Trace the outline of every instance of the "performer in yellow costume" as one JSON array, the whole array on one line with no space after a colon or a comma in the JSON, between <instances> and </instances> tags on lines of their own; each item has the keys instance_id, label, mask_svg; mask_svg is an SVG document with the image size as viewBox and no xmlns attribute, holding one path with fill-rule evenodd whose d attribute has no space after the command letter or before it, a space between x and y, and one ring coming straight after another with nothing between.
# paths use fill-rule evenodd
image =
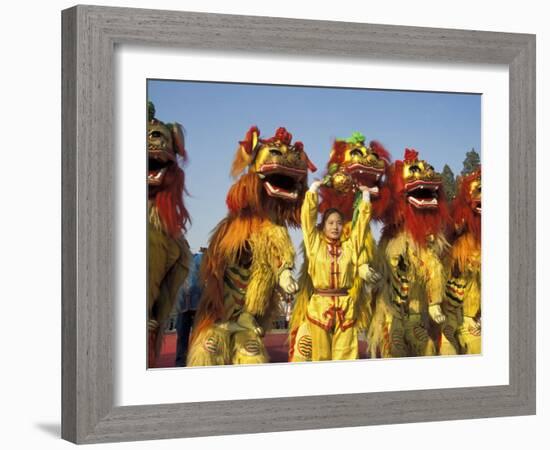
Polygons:
<instances>
[{"instance_id":1,"label":"performer in yellow costume","mask_svg":"<svg viewBox=\"0 0 550 450\"><path fill-rule=\"evenodd\" d=\"M445 297L443 303L443 311L447 318L441 328L441 340L440 353L450 355L461 353L472 354L481 354L481 168L461 178L457 196L453 202L452 213L454 228L451 238L452 246L449 255L448 266L449 276L447 281Z\"/></svg>"},{"instance_id":2,"label":"performer in yellow costume","mask_svg":"<svg viewBox=\"0 0 550 450\"><path fill-rule=\"evenodd\" d=\"M436 342L430 331L446 320L441 308L446 279L442 256L448 245L443 233L448 217L441 177L430 164L418 158L418 152L406 148L404 160L396 161L391 168L388 183L392 192L392 201L384 216L384 227L377 254L380 260L377 266L382 273L384 284L376 296L376 312L367 337L371 355L384 357L431 356L437 353Z\"/></svg>"},{"instance_id":3,"label":"performer in yellow costume","mask_svg":"<svg viewBox=\"0 0 550 450\"><path fill-rule=\"evenodd\" d=\"M357 329L357 304L348 293L358 272L358 259L363 248L371 215L370 196L367 186L360 187L363 197L358 207L356 222L352 228L349 238L341 241L344 222L343 214L335 209L326 210L320 227L316 227L318 210L318 190L323 182L315 181L311 186L305 197L301 215L301 221L308 264L308 270L313 286L313 294L308 304L306 315L311 336L311 357L312 361L357 359L359 355Z\"/></svg>"},{"instance_id":4,"label":"performer in yellow costume","mask_svg":"<svg viewBox=\"0 0 550 450\"><path fill-rule=\"evenodd\" d=\"M371 199L372 220L380 218L388 203L390 195L389 189L384 182L386 171L389 167L391 158L389 152L377 141L368 142L361 132L353 132L350 137L334 140L323 180L323 184L319 190L319 210L322 215L330 208L337 208L344 216L343 240L349 237L356 204L362 197L356 186L362 185L368 187ZM310 324L306 317L307 307L313 292L313 287L308 271L309 262L302 244L303 264L300 270L299 283L300 289L293 306L289 334L289 361L294 362L311 361L311 345ZM376 248L376 244L369 226L362 251L358 261L359 266L358 274L348 292L357 304L357 326L360 332L367 329L372 316L371 289L381 276L372 268Z\"/></svg>"}]
</instances>

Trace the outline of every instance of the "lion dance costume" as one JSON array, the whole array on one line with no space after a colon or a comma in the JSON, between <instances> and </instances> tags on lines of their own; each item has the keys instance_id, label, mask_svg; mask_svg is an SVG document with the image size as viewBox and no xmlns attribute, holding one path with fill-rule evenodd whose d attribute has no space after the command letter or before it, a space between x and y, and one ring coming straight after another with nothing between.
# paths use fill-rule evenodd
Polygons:
<instances>
[{"instance_id":1,"label":"lion dance costume","mask_svg":"<svg viewBox=\"0 0 550 450\"><path fill-rule=\"evenodd\" d=\"M356 131L348 138L335 140L331 150L323 185L320 189L320 200L319 209L322 214L330 208L337 208L344 216L345 225L341 244L346 247L353 229L357 226L358 203L359 197L357 185L367 186L370 194L372 217L378 219L386 207L390 197L388 188L383 183L385 174L390 162L390 156L387 150L379 143L375 141L365 144L365 136ZM352 279L348 279L342 284L349 285L349 303L354 307L348 313L353 323L354 343L350 354L334 352L333 359L341 359L345 356L356 358L357 342L357 335L360 330L367 328L371 315L371 298L365 282L374 282L375 278L370 264L373 260L376 247L369 225L364 231L354 230L361 233L362 244L360 254L354 256L354 263L359 269L353 273ZM295 302L290 324L289 343L289 360L294 362L311 361L313 350L311 330L318 327L308 314L308 304L314 293L314 284L310 275L310 270L318 271L310 265L310 252L306 245L302 250L305 259L300 274L300 289ZM319 359L319 351L326 353L327 344L324 350L314 350L317 355L315 359ZM314 202L312 198L309 207L312 214ZM308 223L313 219L307 217ZM343 280L338 280L341 285Z\"/></svg>"},{"instance_id":2,"label":"lion dance costume","mask_svg":"<svg viewBox=\"0 0 550 450\"><path fill-rule=\"evenodd\" d=\"M270 325L279 307L282 293L294 293L298 287L292 276L295 254L287 227L299 225L301 206L307 186L307 169L315 170L304 151L302 142L292 143L292 135L283 128L279 128L273 137L263 140L257 127L252 127L238 147L231 171L233 177L240 176L230 189L226 201L229 211L227 217L220 222L213 232L201 269L201 279L204 287L195 322L187 364L193 366L232 364L251 364L268 362L268 356L261 337Z\"/></svg>"},{"instance_id":3,"label":"lion dance costume","mask_svg":"<svg viewBox=\"0 0 550 450\"><path fill-rule=\"evenodd\" d=\"M448 269L449 275L446 287L445 299L443 303L443 310L447 318L442 327L440 354L455 354L459 353L476 354L481 353L481 231L481 167L472 173L460 178L458 193L452 204L452 216L454 228L451 235L452 245L449 256Z\"/></svg>"},{"instance_id":4,"label":"lion dance costume","mask_svg":"<svg viewBox=\"0 0 550 450\"><path fill-rule=\"evenodd\" d=\"M446 279L442 257L448 245L444 235L448 214L440 176L429 163L418 158L418 152L406 148L404 160L395 161L390 170L388 182L391 192L391 201L383 216L384 227L379 245L377 266L382 272L383 284L376 294L376 311L367 336L371 355L384 357L427 356L436 354L435 336L428 331L438 328L430 324L443 322L445 318L441 310L441 304L444 295Z\"/></svg>"},{"instance_id":5,"label":"lion dance costume","mask_svg":"<svg viewBox=\"0 0 550 450\"><path fill-rule=\"evenodd\" d=\"M147 177L148 189L148 280L147 302L148 322L148 365L153 368L160 350L165 324L174 306L177 291L187 276L191 255L188 244L183 235L190 217L183 201L185 189L185 176L177 161L178 154L185 162L187 158L184 142L182 127L177 123L164 123L156 119L153 103L148 103L148 111L147 137L148 143L148 173Z\"/></svg>"}]
</instances>

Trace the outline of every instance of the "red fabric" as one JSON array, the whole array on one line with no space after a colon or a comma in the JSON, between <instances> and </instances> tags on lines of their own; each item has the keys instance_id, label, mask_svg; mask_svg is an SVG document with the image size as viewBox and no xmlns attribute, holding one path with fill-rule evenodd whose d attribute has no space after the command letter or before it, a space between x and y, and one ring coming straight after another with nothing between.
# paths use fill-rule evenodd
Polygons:
<instances>
[{"instance_id":1,"label":"red fabric","mask_svg":"<svg viewBox=\"0 0 550 450\"><path fill-rule=\"evenodd\" d=\"M187 225L190 221L189 213L184 204L183 199L183 193L186 192L185 187L185 174L178 165L174 163L167 170L163 184L168 187L155 195L154 201L159 213L160 218L168 234L176 239L180 237L183 231L186 231Z\"/></svg>"}]
</instances>

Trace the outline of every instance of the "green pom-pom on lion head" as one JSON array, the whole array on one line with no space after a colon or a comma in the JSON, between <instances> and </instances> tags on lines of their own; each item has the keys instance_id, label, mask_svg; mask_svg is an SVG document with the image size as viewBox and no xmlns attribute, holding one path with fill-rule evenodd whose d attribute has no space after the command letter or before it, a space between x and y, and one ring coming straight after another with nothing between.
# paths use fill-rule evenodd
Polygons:
<instances>
[{"instance_id":1,"label":"green pom-pom on lion head","mask_svg":"<svg viewBox=\"0 0 550 450\"><path fill-rule=\"evenodd\" d=\"M356 131L352 133L350 137L336 139L339 141L343 141L350 144L362 144L364 143L366 138L362 133Z\"/></svg>"}]
</instances>

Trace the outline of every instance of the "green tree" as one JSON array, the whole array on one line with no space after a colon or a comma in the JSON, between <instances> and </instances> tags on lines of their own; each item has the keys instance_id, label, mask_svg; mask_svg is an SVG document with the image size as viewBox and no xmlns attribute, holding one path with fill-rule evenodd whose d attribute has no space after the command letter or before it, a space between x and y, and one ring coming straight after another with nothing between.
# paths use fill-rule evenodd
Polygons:
<instances>
[{"instance_id":1,"label":"green tree","mask_svg":"<svg viewBox=\"0 0 550 450\"><path fill-rule=\"evenodd\" d=\"M468 153L467 151L465 160L463 162L463 168L461 172L462 176L466 175L476 170L480 164L480 156L473 147Z\"/></svg>"},{"instance_id":2,"label":"green tree","mask_svg":"<svg viewBox=\"0 0 550 450\"><path fill-rule=\"evenodd\" d=\"M457 186L456 185L456 180L453 172L451 168L446 164L445 165L441 173L443 181L443 186L446 197L449 200L453 199L456 195Z\"/></svg>"}]
</instances>

